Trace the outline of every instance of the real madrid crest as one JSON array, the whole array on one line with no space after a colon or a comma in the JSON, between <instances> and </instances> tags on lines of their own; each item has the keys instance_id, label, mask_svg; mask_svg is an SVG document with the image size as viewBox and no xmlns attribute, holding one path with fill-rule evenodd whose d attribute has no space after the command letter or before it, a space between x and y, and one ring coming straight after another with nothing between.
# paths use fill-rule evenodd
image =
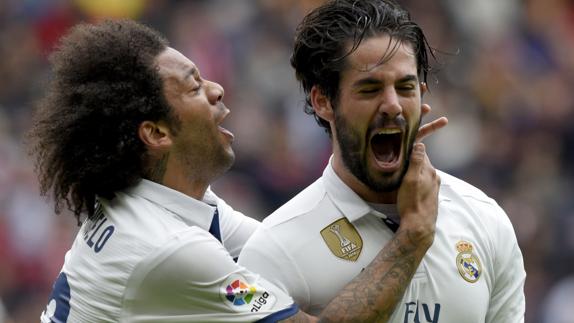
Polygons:
<instances>
[{"instance_id":1,"label":"real madrid crest","mask_svg":"<svg viewBox=\"0 0 574 323\"><path fill-rule=\"evenodd\" d=\"M482 267L479 259L477 255L473 253L473 246L470 242L461 240L462 241L457 242L456 247L458 254L456 258L456 264L459 272L462 277L467 281L471 283L477 282L482 272Z\"/></svg>"},{"instance_id":2,"label":"real madrid crest","mask_svg":"<svg viewBox=\"0 0 574 323\"><path fill-rule=\"evenodd\" d=\"M353 225L345 218L341 218L321 230L321 234L326 244L334 255L342 259L350 261L356 261L361 253L363 243L362 239Z\"/></svg>"}]
</instances>

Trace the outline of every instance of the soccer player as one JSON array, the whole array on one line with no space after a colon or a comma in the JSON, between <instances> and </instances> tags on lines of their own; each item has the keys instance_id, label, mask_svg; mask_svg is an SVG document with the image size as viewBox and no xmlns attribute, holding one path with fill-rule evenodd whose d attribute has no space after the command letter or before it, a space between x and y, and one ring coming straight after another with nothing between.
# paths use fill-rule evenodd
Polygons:
<instances>
[{"instance_id":1,"label":"soccer player","mask_svg":"<svg viewBox=\"0 0 574 323\"><path fill-rule=\"evenodd\" d=\"M348 293L340 290L365 270L383 247L387 247L401 230L409 216L403 202L414 192L401 190L413 166L411 157L419 149L415 143L422 113L430 108L421 100L427 90L426 81L430 51L422 29L411 20L408 13L391 0L337 0L328 2L308 14L297 29L291 63L306 95L308 110L331 137L333 154L321 177L291 200L265 219L244 247L238 262L287 291L301 307L312 314L321 312L332 298ZM445 323L515 323L524 321L525 301L523 291L525 276L522 256L510 221L498 204L478 189L446 173L437 171L441 180L434 242L424 257L406 291L396 289L397 297L402 298L394 310L388 307L391 323Z\"/></svg>"},{"instance_id":2,"label":"soccer player","mask_svg":"<svg viewBox=\"0 0 574 323\"><path fill-rule=\"evenodd\" d=\"M423 150L413 153L407 176L412 179L400 187L406 193L404 229L374 259L362 275L345 289L349 293L357 293L357 298L337 297L317 318L300 311L290 296L273 284L234 262L245 242L260 223L234 210L209 189L210 183L232 166L234 155L232 148L233 135L221 125L230 112L223 103L224 90L221 86L202 77L198 66L170 46L161 35L147 27L131 21L109 21L98 25L80 24L64 37L51 58L54 74L50 87L40 106L30 137L43 194L51 193L56 203L56 210L68 207L83 225L66 257L45 310L41 315L41 322L270 322L357 321L375 321L381 316L378 309L394 305L395 300L387 296L396 289L404 287L433 240L437 209L438 179ZM430 133L442 125L440 121L423 126L422 133Z\"/></svg>"}]
</instances>

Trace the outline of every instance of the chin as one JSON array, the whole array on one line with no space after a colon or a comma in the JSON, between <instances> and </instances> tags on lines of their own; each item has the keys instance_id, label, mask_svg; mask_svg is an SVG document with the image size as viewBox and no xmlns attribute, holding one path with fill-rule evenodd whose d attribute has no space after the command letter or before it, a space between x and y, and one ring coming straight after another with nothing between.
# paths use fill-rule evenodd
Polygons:
<instances>
[{"instance_id":1,"label":"chin","mask_svg":"<svg viewBox=\"0 0 574 323\"><path fill-rule=\"evenodd\" d=\"M235 155L233 151L233 150L229 149L231 150L227 151L225 155L222 159L222 163L224 166L226 171L230 169L233 165L235 161Z\"/></svg>"},{"instance_id":2,"label":"chin","mask_svg":"<svg viewBox=\"0 0 574 323\"><path fill-rule=\"evenodd\" d=\"M398 190L402 182L402 176L400 177L395 174L391 177L386 177L382 179L369 181L368 185L370 189L376 192L392 192Z\"/></svg>"},{"instance_id":3,"label":"chin","mask_svg":"<svg viewBox=\"0 0 574 323\"><path fill-rule=\"evenodd\" d=\"M390 173L384 173L377 171L372 170L367 176L366 181L367 182L363 181L370 189L376 192L392 192L398 190L401 184L407 169L407 165L403 162L400 168L394 172Z\"/></svg>"}]
</instances>

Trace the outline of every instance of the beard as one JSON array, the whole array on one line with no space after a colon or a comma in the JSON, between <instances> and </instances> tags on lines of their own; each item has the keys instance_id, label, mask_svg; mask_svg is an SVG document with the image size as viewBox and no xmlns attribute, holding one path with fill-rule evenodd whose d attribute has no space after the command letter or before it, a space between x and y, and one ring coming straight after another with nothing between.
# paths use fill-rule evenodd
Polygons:
<instances>
[{"instance_id":1,"label":"beard","mask_svg":"<svg viewBox=\"0 0 574 323\"><path fill-rule=\"evenodd\" d=\"M380 173L376 174L369 170L367 158L367 150L369 145L367 135L362 135L357 131L335 110L335 124L336 132L343 163L354 176L371 190L377 192L391 192L396 190L400 187L402 180L408 169L411 154L416 136L416 130L411 130L408 124L405 130L407 141L403 140L401 149L404 149L403 160L401 167L398 171L399 175L395 176L396 172L392 173ZM414 129L418 129L422 120L419 119ZM399 122L407 122L403 120Z\"/></svg>"},{"instance_id":2,"label":"beard","mask_svg":"<svg viewBox=\"0 0 574 323\"><path fill-rule=\"evenodd\" d=\"M186 172L189 177L207 182L211 182L223 174L231 168L235 160L235 155L231 146L225 147L226 146L215 138L220 135L216 133L212 136L203 135L200 137L188 138L185 140L178 140L176 143L176 149L177 157L183 165L186 165ZM205 129L204 134L209 133L210 129Z\"/></svg>"}]
</instances>

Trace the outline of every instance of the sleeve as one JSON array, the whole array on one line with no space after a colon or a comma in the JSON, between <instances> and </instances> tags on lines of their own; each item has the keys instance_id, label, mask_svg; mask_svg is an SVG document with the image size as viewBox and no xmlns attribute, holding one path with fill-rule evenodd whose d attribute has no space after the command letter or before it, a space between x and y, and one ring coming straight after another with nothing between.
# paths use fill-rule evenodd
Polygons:
<instances>
[{"instance_id":1,"label":"sleeve","mask_svg":"<svg viewBox=\"0 0 574 323\"><path fill-rule=\"evenodd\" d=\"M232 258L237 259L243 247L248 239L254 232L260 224L260 222L241 213L235 210L221 199L218 199L217 205L220 216L220 227L222 235L223 245L228 251Z\"/></svg>"},{"instance_id":2,"label":"sleeve","mask_svg":"<svg viewBox=\"0 0 574 323\"><path fill-rule=\"evenodd\" d=\"M497 212L501 214L496 234L496 253L494 261L494 269L495 273L493 289L491 293L488 312L486 318L486 323L495 323L499 322L512 323L524 323L525 305L524 286L526 275L524 267L523 258L517 242L516 236L511 223L506 214L497 204Z\"/></svg>"},{"instance_id":3,"label":"sleeve","mask_svg":"<svg viewBox=\"0 0 574 323\"><path fill-rule=\"evenodd\" d=\"M297 265L297 263L273 237L263 223L251 237L246 244L241 253L238 262L241 266L245 266L249 270L256 272L272 283L277 286L290 295L301 308L303 310L307 310L310 303L310 292L305 277Z\"/></svg>"},{"instance_id":4,"label":"sleeve","mask_svg":"<svg viewBox=\"0 0 574 323\"><path fill-rule=\"evenodd\" d=\"M277 287L255 274L237 265L221 244L207 232L196 227L192 227L175 236L165 245L137 265L128 283L123 299L121 321L126 322L252 322L260 320L268 320L275 321L287 318L297 313L298 309L291 298Z\"/></svg>"}]
</instances>

